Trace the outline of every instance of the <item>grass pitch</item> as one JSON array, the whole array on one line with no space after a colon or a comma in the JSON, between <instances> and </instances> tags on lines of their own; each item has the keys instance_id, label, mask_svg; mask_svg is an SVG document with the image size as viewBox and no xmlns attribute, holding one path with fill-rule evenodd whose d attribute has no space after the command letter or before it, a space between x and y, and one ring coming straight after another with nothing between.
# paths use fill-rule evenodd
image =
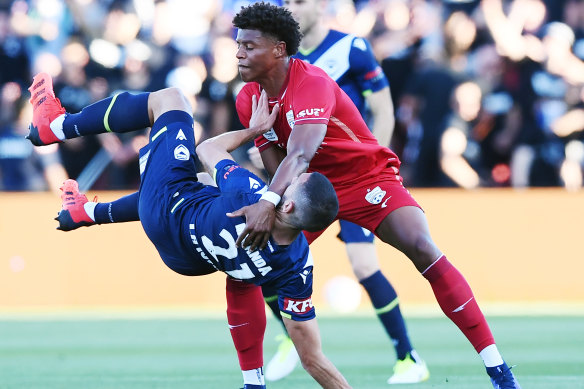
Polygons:
<instances>
[{"instance_id":1,"label":"grass pitch","mask_svg":"<svg viewBox=\"0 0 584 389\"><path fill-rule=\"evenodd\" d=\"M224 318L109 318L61 319L57 318L5 319L0 318L0 389L40 388L44 389L93 388L199 388L212 389L241 388L242 380L229 333ZM500 349L510 365L516 365L514 371L524 389L584 388L584 317L574 316L488 317ZM319 317L324 351L355 388L389 388L386 382L395 359L392 347L375 317L340 317ZM448 389L491 388L479 357L451 322L444 317L432 318L408 318L407 323L415 347L428 364L431 374L429 381L416 385L394 385L393 388L439 388ZM292 375L283 380L268 384L268 388L319 388L317 384L299 367ZM277 347L274 337L279 333L279 325L269 318L265 344L266 362Z\"/></svg>"}]
</instances>

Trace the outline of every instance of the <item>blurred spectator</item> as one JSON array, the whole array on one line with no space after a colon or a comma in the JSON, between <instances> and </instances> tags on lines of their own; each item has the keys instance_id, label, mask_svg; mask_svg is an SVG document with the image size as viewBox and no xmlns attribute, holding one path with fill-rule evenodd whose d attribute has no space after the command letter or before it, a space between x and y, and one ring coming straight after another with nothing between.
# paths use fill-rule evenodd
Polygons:
<instances>
[{"instance_id":1,"label":"blurred spectator","mask_svg":"<svg viewBox=\"0 0 584 389\"><path fill-rule=\"evenodd\" d=\"M584 157L584 2L580 0L374 0L337 0L329 2L330 24L334 28L368 38L390 82L397 119L392 145L403 161L402 172L409 187L455 186L470 188L480 186L564 186L572 191L582 188ZM136 189L135 173L138 148L146 141L145 135L108 134L59 145L58 151L40 155L21 139L29 119L26 88L35 73L45 71L54 76L56 93L69 112L76 112L83 106L119 91L152 91L168 86L179 86L193 103L197 141L241 127L234 110L234 99L242 84L237 73L232 16L243 6L255 0L0 0L0 87L6 94L19 88L20 94L14 101L2 100L1 161L2 191L17 187L32 190L57 189L46 181L47 166L63 166L71 178L90 172L97 189ZM237 156L246 166L253 168L243 147ZM18 153L18 169L10 167ZM12 187L8 181L21 183Z\"/></svg>"},{"instance_id":2,"label":"blurred spectator","mask_svg":"<svg viewBox=\"0 0 584 389\"><path fill-rule=\"evenodd\" d=\"M453 90L457 82L456 77L450 69L446 67L440 53L419 53L420 57L415 61L416 70L411 76L405 91L397 105L396 116L397 123L396 132L402 132L403 144L400 154L403 164L401 168L401 172L407 185L417 187L435 187L444 186L446 182L440 168L439 155L439 145L443 130L443 124L451 109L449 101ZM428 56L432 54L437 54L436 59Z\"/></svg>"},{"instance_id":3,"label":"blurred spectator","mask_svg":"<svg viewBox=\"0 0 584 389\"><path fill-rule=\"evenodd\" d=\"M57 145L53 145L35 148L24 137L28 132L28 125L31 112L30 106L22 94L20 86L14 82L10 82L3 85L0 92L0 190L9 191L35 191L53 189L56 193L59 187L68 177L60 161Z\"/></svg>"},{"instance_id":4,"label":"blurred spectator","mask_svg":"<svg viewBox=\"0 0 584 389\"><path fill-rule=\"evenodd\" d=\"M28 83L29 71L29 62L28 57L25 51L24 39L15 32L12 26L10 7L4 4L0 4L0 11L0 85L13 81L19 83L22 87Z\"/></svg>"}]
</instances>

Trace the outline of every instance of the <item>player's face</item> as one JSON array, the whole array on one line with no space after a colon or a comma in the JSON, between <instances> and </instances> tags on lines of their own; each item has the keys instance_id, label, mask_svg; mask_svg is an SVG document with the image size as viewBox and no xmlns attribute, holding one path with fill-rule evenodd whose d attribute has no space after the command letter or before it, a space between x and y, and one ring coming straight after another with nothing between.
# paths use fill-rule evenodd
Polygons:
<instances>
[{"instance_id":1,"label":"player's face","mask_svg":"<svg viewBox=\"0 0 584 389\"><path fill-rule=\"evenodd\" d=\"M321 5L322 0L285 0L283 4L291 13L300 26L300 30L302 34L306 34L315 24L320 22L321 10L322 6Z\"/></svg>"},{"instance_id":2,"label":"player's face","mask_svg":"<svg viewBox=\"0 0 584 389\"><path fill-rule=\"evenodd\" d=\"M239 29L237 35L236 40L238 47L236 55L238 62L238 67L241 77L244 82L258 81L265 76L276 62L274 52L277 43L273 40L263 36L261 32L257 30L253 30Z\"/></svg>"}]
</instances>

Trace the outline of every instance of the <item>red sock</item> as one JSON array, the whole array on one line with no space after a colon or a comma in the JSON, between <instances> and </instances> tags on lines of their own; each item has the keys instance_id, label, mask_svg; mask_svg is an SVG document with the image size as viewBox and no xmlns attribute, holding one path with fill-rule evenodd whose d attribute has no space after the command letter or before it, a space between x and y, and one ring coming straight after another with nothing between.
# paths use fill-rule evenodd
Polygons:
<instances>
[{"instance_id":1,"label":"red sock","mask_svg":"<svg viewBox=\"0 0 584 389\"><path fill-rule=\"evenodd\" d=\"M227 278L226 287L227 309L227 314L228 322L231 334L237 353L241 370L249 370L263 367L263 339L266 326L266 320L264 302L261 288L255 285Z\"/></svg>"},{"instance_id":2,"label":"red sock","mask_svg":"<svg viewBox=\"0 0 584 389\"><path fill-rule=\"evenodd\" d=\"M492 334L484 316L481 311L473 295L472 290L463 276L443 255L421 274L429 281L439 305L448 318L452 320L464 334L474 347L477 352L481 351L487 346L495 343Z\"/></svg>"}]
</instances>

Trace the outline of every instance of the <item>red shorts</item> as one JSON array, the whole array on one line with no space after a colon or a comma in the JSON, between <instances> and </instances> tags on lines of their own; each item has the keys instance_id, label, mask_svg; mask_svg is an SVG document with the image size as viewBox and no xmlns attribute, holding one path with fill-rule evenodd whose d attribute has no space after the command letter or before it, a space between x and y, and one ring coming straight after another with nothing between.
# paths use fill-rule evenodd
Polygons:
<instances>
[{"instance_id":1,"label":"red shorts","mask_svg":"<svg viewBox=\"0 0 584 389\"><path fill-rule=\"evenodd\" d=\"M335 189L339 200L339 212L336 218L347 220L367 229L373 233L386 216L396 209L406 206L415 206L421 208L403 185L403 180L399 174L399 170L394 167L389 167L380 173L370 176L365 176L358 182L351 185L336 185ZM324 230L316 232L303 232L310 244L325 231Z\"/></svg>"}]
</instances>

